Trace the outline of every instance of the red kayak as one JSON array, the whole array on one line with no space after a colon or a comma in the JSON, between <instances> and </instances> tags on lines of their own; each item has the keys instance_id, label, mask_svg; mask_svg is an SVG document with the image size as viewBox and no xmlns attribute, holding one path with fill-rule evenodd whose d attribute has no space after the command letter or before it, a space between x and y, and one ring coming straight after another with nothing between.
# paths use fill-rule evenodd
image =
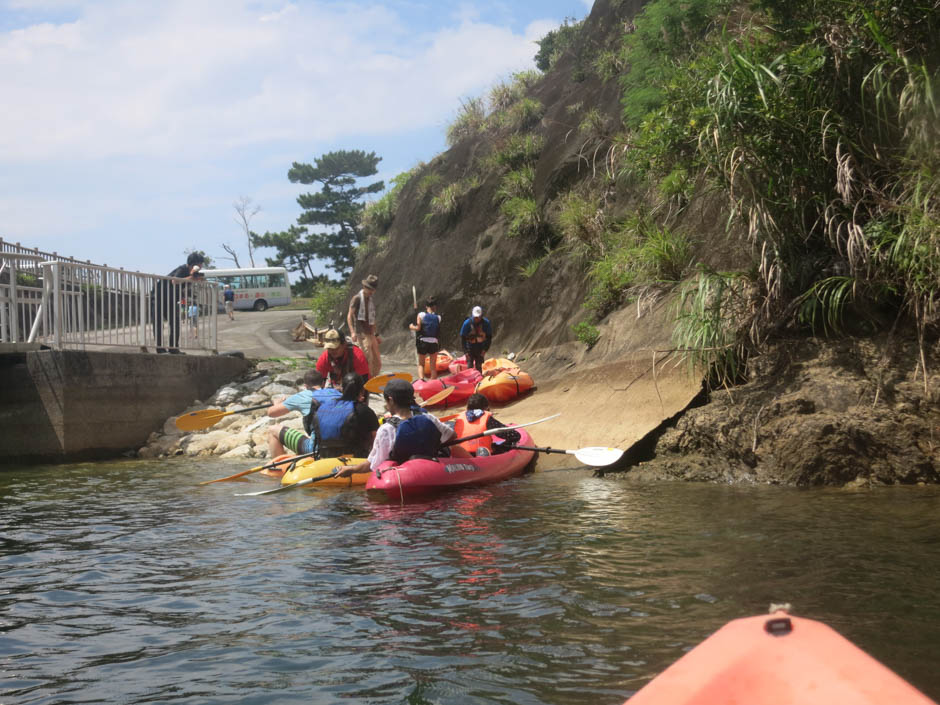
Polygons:
<instances>
[{"instance_id":1,"label":"red kayak","mask_svg":"<svg viewBox=\"0 0 940 705\"><path fill-rule=\"evenodd\" d=\"M739 619L727 624L680 659L631 697L626 705L937 705L933 701L826 625L779 611L771 615Z\"/></svg>"},{"instance_id":2,"label":"red kayak","mask_svg":"<svg viewBox=\"0 0 940 705\"><path fill-rule=\"evenodd\" d=\"M423 399L428 399L441 391L446 387L453 387L454 391L445 399L438 403L430 406L438 407L461 406L474 392L478 383L483 379L480 372L474 369L469 369L456 374L434 380L418 380L412 383L416 393Z\"/></svg>"},{"instance_id":3,"label":"red kayak","mask_svg":"<svg viewBox=\"0 0 940 705\"><path fill-rule=\"evenodd\" d=\"M373 497L392 499L430 494L442 490L495 483L523 473L536 453L526 450L512 450L504 453L481 457L461 458L435 458L431 459L415 458L400 465L388 460L369 476L366 485L366 491ZM519 445L532 445L532 439L523 427L515 430L521 435Z\"/></svg>"}]
</instances>

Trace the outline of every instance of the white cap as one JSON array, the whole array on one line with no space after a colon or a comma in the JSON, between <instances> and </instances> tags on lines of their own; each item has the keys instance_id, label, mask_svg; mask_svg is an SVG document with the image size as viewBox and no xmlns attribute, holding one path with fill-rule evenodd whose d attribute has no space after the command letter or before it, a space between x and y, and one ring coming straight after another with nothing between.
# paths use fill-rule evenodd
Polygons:
<instances>
[{"instance_id":1,"label":"white cap","mask_svg":"<svg viewBox=\"0 0 940 705\"><path fill-rule=\"evenodd\" d=\"M479 306L475 306L472 310L472 314L471 312L472 317L481 317L483 313L481 307Z\"/></svg>"}]
</instances>

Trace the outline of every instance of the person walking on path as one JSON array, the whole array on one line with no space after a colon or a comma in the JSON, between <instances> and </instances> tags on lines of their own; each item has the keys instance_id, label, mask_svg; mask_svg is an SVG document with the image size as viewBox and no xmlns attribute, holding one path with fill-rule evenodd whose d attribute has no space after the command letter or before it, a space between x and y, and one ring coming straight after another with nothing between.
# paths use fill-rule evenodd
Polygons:
<instances>
[{"instance_id":1,"label":"person walking on path","mask_svg":"<svg viewBox=\"0 0 940 705\"><path fill-rule=\"evenodd\" d=\"M362 282L362 288L350 301L347 316L347 322L351 335L352 342L357 343L361 346L366 356L371 374L375 376L381 372L381 362L380 349L381 337L376 334L376 309L373 297L378 283L378 277L371 273Z\"/></svg>"},{"instance_id":2,"label":"person walking on path","mask_svg":"<svg viewBox=\"0 0 940 705\"><path fill-rule=\"evenodd\" d=\"M482 373L482 367L485 356L492 342L492 329L490 321L484 317L480 306L474 306L470 317L465 320L460 331L460 336L467 361L468 368L475 368Z\"/></svg>"},{"instance_id":3,"label":"person walking on path","mask_svg":"<svg viewBox=\"0 0 940 705\"><path fill-rule=\"evenodd\" d=\"M234 320L234 305L235 293L230 284L225 284L223 292L223 298L225 311L229 319L230 320Z\"/></svg>"},{"instance_id":4,"label":"person walking on path","mask_svg":"<svg viewBox=\"0 0 940 705\"><path fill-rule=\"evenodd\" d=\"M349 372L356 372L365 380L370 379L370 366L363 352L357 346L348 344L338 331L331 329L324 334L324 351L316 362L316 369L325 379L329 379L331 384L335 388L340 388L343 376Z\"/></svg>"},{"instance_id":5,"label":"person walking on path","mask_svg":"<svg viewBox=\"0 0 940 705\"><path fill-rule=\"evenodd\" d=\"M429 357L430 376L432 380L438 378L437 361L437 355L440 349L439 338L440 334L441 316L436 313L437 304L435 297L429 297L426 301L426 311L417 313L416 323L410 324L409 328L416 332L416 347L418 358L418 380L425 380L425 360Z\"/></svg>"},{"instance_id":6,"label":"person walking on path","mask_svg":"<svg viewBox=\"0 0 940 705\"><path fill-rule=\"evenodd\" d=\"M193 252L188 255L186 264L175 268L166 276L171 279L158 279L154 286L152 297L153 324L155 337L156 353L182 354L179 349L180 327L180 303L187 298L187 283L202 279L201 269L205 264L205 258L201 253ZM168 334L167 338L168 348L164 346L164 321L168 321Z\"/></svg>"}]
</instances>

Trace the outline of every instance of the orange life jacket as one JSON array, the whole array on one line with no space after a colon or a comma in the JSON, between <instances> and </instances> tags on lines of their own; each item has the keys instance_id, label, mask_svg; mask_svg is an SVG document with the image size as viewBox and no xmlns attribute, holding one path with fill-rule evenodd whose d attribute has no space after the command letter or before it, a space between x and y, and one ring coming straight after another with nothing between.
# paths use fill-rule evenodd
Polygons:
<instances>
[{"instance_id":1,"label":"orange life jacket","mask_svg":"<svg viewBox=\"0 0 940 705\"><path fill-rule=\"evenodd\" d=\"M481 433L487 430L487 423L493 414L487 411L474 421L467 421L465 413L461 413L455 422L454 428L458 438L463 436ZM475 454L478 448L483 447L490 451L492 450L492 436L485 436L457 444L469 452Z\"/></svg>"}]
</instances>

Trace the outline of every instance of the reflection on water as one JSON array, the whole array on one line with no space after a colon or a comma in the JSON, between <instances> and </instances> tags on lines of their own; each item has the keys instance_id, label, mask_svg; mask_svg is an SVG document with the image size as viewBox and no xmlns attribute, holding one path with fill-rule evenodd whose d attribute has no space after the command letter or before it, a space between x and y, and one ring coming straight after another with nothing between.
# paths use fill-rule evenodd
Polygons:
<instances>
[{"instance_id":1,"label":"reflection on water","mask_svg":"<svg viewBox=\"0 0 940 705\"><path fill-rule=\"evenodd\" d=\"M237 464L184 462L87 464L0 473L0 669L0 702L35 703L92 702L185 703L273 702L468 703L618 703L728 619L764 611L770 602L790 601L799 614L826 621L934 697L940 697L940 602L935 598L940 576L940 492L935 488L901 488L869 492L815 491L670 484L638 485L580 470L554 470L404 506L372 503L356 490L305 490L265 497L233 497L234 492L274 483L269 479L195 487L195 482L241 470Z\"/></svg>"}]
</instances>

